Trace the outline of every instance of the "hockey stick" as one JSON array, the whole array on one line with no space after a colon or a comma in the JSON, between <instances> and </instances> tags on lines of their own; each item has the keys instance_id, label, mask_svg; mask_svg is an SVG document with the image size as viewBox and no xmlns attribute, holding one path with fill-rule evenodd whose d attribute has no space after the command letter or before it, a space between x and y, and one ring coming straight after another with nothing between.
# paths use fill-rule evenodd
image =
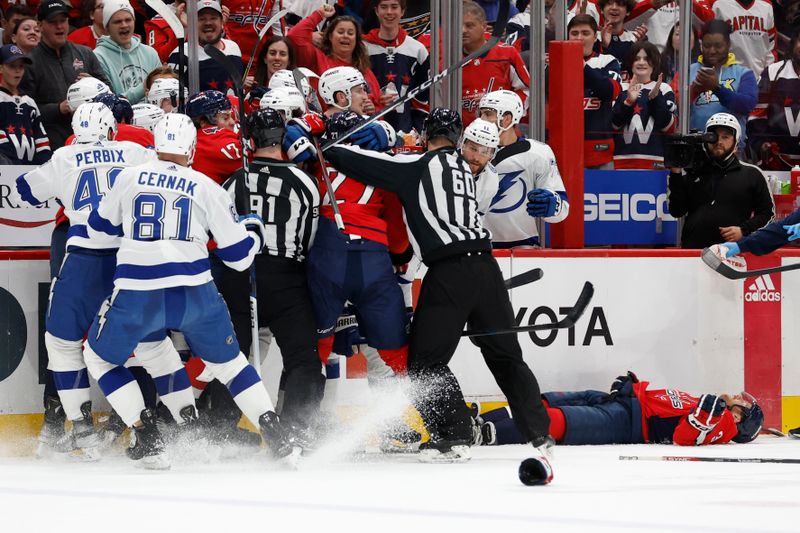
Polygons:
<instances>
[{"instance_id":1,"label":"hockey stick","mask_svg":"<svg viewBox=\"0 0 800 533\"><path fill-rule=\"evenodd\" d=\"M270 18L258 33L256 43L252 50L242 78L243 83L245 81L252 67L258 48L266 34L276 21L284 17L289 13L289 9L283 9Z\"/></svg>"},{"instance_id":2,"label":"hockey stick","mask_svg":"<svg viewBox=\"0 0 800 533\"><path fill-rule=\"evenodd\" d=\"M175 35L178 42L178 80L179 84L178 93L178 111L183 112L185 103L184 90L184 79L183 74L185 63L185 28L174 11L161 0L145 0L146 4L163 18Z\"/></svg>"},{"instance_id":3,"label":"hockey stick","mask_svg":"<svg viewBox=\"0 0 800 533\"><path fill-rule=\"evenodd\" d=\"M682 456L629 456L621 455L618 460L647 461L665 461L688 462L706 462L729 463L768 463L791 464L800 464L800 459L782 458L740 458L718 457Z\"/></svg>"},{"instance_id":4,"label":"hockey stick","mask_svg":"<svg viewBox=\"0 0 800 533\"><path fill-rule=\"evenodd\" d=\"M504 281L505 287L508 291L518 287L537 281L543 277L543 272L541 268L535 268L525 272L514 276Z\"/></svg>"},{"instance_id":5,"label":"hockey stick","mask_svg":"<svg viewBox=\"0 0 800 533\"><path fill-rule=\"evenodd\" d=\"M242 149L242 179L235 184L235 191L237 197L246 199L246 211L250 212L252 205L249 198L249 190L246 183L249 176L249 163L248 159L249 145L249 134L244 113L244 100L243 85L235 64L221 51L211 44L204 46L205 52L215 61L224 68L232 80L239 104L240 121L240 141ZM254 260L250 267L250 293L249 297L250 305L251 333L251 351L255 368L259 377L261 377L261 364L259 340L256 269Z\"/></svg>"},{"instance_id":6,"label":"hockey stick","mask_svg":"<svg viewBox=\"0 0 800 533\"><path fill-rule=\"evenodd\" d=\"M404 96L399 98L380 111L372 115L365 121L322 146L323 151L339 144L351 136L409 101L428 88L453 74L475 59L486 53L498 43L506 28L510 6L510 0L501 0L497 17L498 22L494 27L490 38L481 47L462 59L459 63L436 74L417 87L407 92Z\"/></svg>"},{"instance_id":7,"label":"hockey stick","mask_svg":"<svg viewBox=\"0 0 800 533\"><path fill-rule=\"evenodd\" d=\"M572 327L582 315L593 297L594 291L593 285L587 281L574 305L563 319L554 323L544 324L534 324L525 326L521 326L498 330L469 330L465 331L460 335L463 337L470 337L522 333L536 331L546 331L554 329L564 329Z\"/></svg>"},{"instance_id":8,"label":"hockey stick","mask_svg":"<svg viewBox=\"0 0 800 533\"><path fill-rule=\"evenodd\" d=\"M334 220L339 231L344 232L345 226L338 205L323 155L318 141L315 135L311 134L310 137L314 147L319 165L321 169L321 173L327 190L327 194L333 211ZM303 83L304 79L308 83L305 75L299 68L295 68L292 72L297 90L303 95ZM317 111L321 111L316 95L314 95L314 105L317 106Z\"/></svg>"},{"instance_id":9,"label":"hockey stick","mask_svg":"<svg viewBox=\"0 0 800 533\"><path fill-rule=\"evenodd\" d=\"M734 280L743 279L750 277L757 277L763 275L800 269L800 263L754 270L747 270L739 271L729 265L729 264L708 248L704 248L701 255L703 262L718 273L726 278Z\"/></svg>"}]
</instances>

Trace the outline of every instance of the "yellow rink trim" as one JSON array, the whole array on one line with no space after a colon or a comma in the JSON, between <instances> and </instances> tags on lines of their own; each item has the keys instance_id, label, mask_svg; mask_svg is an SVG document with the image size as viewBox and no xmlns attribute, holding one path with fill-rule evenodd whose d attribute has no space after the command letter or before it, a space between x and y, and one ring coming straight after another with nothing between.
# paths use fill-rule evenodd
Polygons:
<instances>
[{"instance_id":1,"label":"yellow rink trim","mask_svg":"<svg viewBox=\"0 0 800 533\"><path fill-rule=\"evenodd\" d=\"M800 427L800 396L784 396L782 399L782 431L786 432L788 430Z\"/></svg>"}]
</instances>

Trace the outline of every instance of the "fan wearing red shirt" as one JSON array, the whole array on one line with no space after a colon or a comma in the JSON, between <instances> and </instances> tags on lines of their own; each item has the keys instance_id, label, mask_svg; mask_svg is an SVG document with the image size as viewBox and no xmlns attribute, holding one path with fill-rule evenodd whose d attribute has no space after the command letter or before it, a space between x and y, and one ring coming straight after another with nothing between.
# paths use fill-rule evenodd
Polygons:
<instances>
[{"instance_id":1,"label":"fan wearing red shirt","mask_svg":"<svg viewBox=\"0 0 800 533\"><path fill-rule=\"evenodd\" d=\"M89 0L86 7L91 23L90 25L78 28L68 34L68 40L74 43L86 46L93 50L96 46L97 40L106 33L103 21L103 14L104 0Z\"/></svg>"},{"instance_id":2,"label":"fan wearing red shirt","mask_svg":"<svg viewBox=\"0 0 800 533\"><path fill-rule=\"evenodd\" d=\"M380 102L381 90L377 79L371 69L370 57L357 22L350 16L341 16L333 19L323 33L323 43L321 49L313 45L312 38L318 25L324 20L335 15L335 7L326 3L291 29L287 35L295 47L297 65L307 67L319 74L334 67L343 66L353 67L360 71L366 80L371 104L364 109L364 113L371 114L382 108Z\"/></svg>"},{"instance_id":3,"label":"fan wearing red shirt","mask_svg":"<svg viewBox=\"0 0 800 533\"><path fill-rule=\"evenodd\" d=\"M275 0L221 0L223 8L228 7L229 15L225 25L226 38L236 42L241 50L241 57L244 64L249 61L251 52L256 44L258 33L271 18L281 10L283 2ZM267 32L267 37L262 41L266 42L267 38L274 35L284 35L284 19L282 18L274 23L271 30Z\"/></svg>"}]
</instances>

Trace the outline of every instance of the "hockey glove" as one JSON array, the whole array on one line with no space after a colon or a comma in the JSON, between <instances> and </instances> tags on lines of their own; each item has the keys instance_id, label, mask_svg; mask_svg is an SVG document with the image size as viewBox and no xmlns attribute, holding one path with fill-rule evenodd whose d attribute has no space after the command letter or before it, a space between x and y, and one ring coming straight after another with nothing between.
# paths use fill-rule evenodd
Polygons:
<instances>
[{"instance_id":1,"label":"hockey glove","mask_svg":"<svg viewBox=\"0 0 800 533\"><path fill-rule=\"evenodd\" d=\"M619 396L633 396L633 390L632 385L639 382L637 376L629 370L626 375L617 377L610 387L610 392L609 399L612 400Z\"/></svg>"},{"instance_id":2,"label":"hockey glove","mask_svg":"<svg viewBox=\"0 0 800 533\"><path fill-rule=\"evenodd\" d=\"M363 148L376 151L385 151L394 146L396 142L396 135L394 129L387 123L383 121L376 121L350 136L353 143Z\"/></svg>"},{"instance_id":3,"label":"hockey glove","mask_svg":"<svg viewBox=\"0 0 800 533\"><path fill-rule=\"evenodd\" d=\"M551 217L560 212L562 201L560 196L557 192L546 189L535 189L527 194L528 201L527 206L527 213L532 217Z\"/></svg>"},{"instance_id":4,"label":"hockey glove","mask_svg":"<svg viewBox=\"0 0 800 533\"><path fill-rule=\"evenodd\" d=\"M283 149L291 160L298 164L312 159L316 157L316 150L310 139L310 135L302 127L295 123L289 123L286 128L282 144Z\"/></svg>"},{"instance_id":5,"label":"hockey glove","mask_svg":"<svg viewBox=\"0 0 800 533\"><path fill-rule=\"evenodd\" d=\"M738 244L734 243L727 242L720 244L720 251L725 253L724 257L727 258L739 255L740 251Z\"/></svg>"},{"instance_id":6,"label":"hockey glove","mask_svg":"<svg viewBox=\"0 0 800 533\"><path fill-rule=\"evenodd\" d=\"M266 229L260 216L256 214L252 213L251 214L241 215L239 221L256 241L259 243L256 253L260 253L263 249L266 242Z\"/></svg>"},{"instance_id":7,"label":"hockey glove","mask_svg":"<svg viewBox=\"0 0 800 533\"><path fill-rule=\"evenodd\" d=\"M700 399L697 406L693 412L688 415L688 421L690 425L699 431L704 432L710 431L719 422L720 418L727 406L724 400L718 396L713 394L704 394Z\"/></svg>"},{"instance_id":8,"label":"hockey glove","mask_svg":"<svg viewBox=\"0 0 800 533\"><path fill-rule=\"evenodd\" d=\"M783 229L786 230L788 237L788 241L792 241L800 238L800 223L796 224L790 225L783 225Z\"/></svg>"}]
</instances>

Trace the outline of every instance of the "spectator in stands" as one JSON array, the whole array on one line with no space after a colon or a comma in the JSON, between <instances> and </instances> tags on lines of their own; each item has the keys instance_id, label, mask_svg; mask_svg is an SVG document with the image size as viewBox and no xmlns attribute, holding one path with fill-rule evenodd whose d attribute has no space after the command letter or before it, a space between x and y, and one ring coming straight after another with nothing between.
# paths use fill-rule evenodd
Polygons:
<instances>
[{"instance_id":1,"label":"spectator in stands","mask_svg":"<svg viewBox=\"0 0 800 533\"><path fill-rule=\"evenodd\" d=\"M69 34L68 39L74 43L83 45L93 49L95 48L99 38L107 34L103 22L103 18L104 0L89 0L83 2L81 9L83 17L87 19L91 23L83 27L76 29Z\"/></svg>"},{"instance_id":2,"label":"spectator in stands","mask_svg":"<svg viewBox=\"0 0 800 533\"><path fill-rule=\"evenodd\" d=\"M485 14L487 23L490 25L494 25L497 21L497 17L499 13L499 0L475 0L478 5L482 8ZM513 17L519 13L519 11L514 2L510 3L509 18Z\"/></svg>"},{"instance_id":3,"label":"spectator in stands","mask_svg":"<svg viewBox=\"0 0 800 533\"><path fill-rule=\"evenodd\" d=\"M764 175L758 167L740 162L736 155L736 147L742 134L741 123L730 113L717 113L709 118L703 131L716 133L716 142L705 144L690 168L672 168L668 180L668 195L669 213L676 218L686 216L681 237L681 245L685 248L704 248L720 242L735 242L769 223L774 215L775 206Z\"/></svg>"},{"instance_id":4,"label":"spectator in stands","mask_svg":"<svg viewBox=\"0 0 800 533\"><path fill-rule=\"evenodd\" d=\"M737 62L735 56L731 51L730 30L728 24L720 20L711 20L704 29L701 46L702 55L690 68L690 90L691 112L690 125L692 129L702 130L708 119L716 113L727 112L737 117L743 132L748 115L757 103L758 92L757 83L753 71ZM739 137L740 148L744 147L744 135Z\"/></svg>"},{"instance_id":5,"label":"spectator in stands","mask_svg":"<svg viewBox=\"0 0 800 533\"><path fill-rule=\"evenodd\" d=\"M375 4L375 11L381 26L364 35L371 62L371 67L381 86L380 102L382 106L388 105L399 96L405 95L415 74L428 59L428 52L424 45L410 36L400 25L406 6L406 0L377 0ZM409 132L413 129L421 131L425 113L421 110L410 105L403 105L383 118L398 131Z\"/></svg>"},{"instance_id":6,"label":"spectator in stands","mask_svg":"<svg viewBox=\"0 0 800 533\"><path fill-rule=\"evenodd\" d=\"M279 70L293 70L297 66L295 58L295 54L294 47L288 38L279 36L273 36L268 39L262 48L256 60L256 68L253 85L265 87L268 86L272 75Z\"/></svg>"},{"instance_id":7,"label":"spectator in stands","mask_svg":"<svg viewBox=\"0 0 800 533\"><path fill-rule=\"evenodd\" d=\"M157 52L151 47L141 43L140 39L133 34L135 13L128 0L104 0L103 21L107 34L97 41L96 55L108 79L113 92L125 97L132 105L140 102L144 96L144 81L148 73L161 65Z\"/></svg>"},{"instance_id":8,"label":"spectator in stands","mask_svg":"<svg viewBox=\"0 0 800 533\"><path fill-rule=\"evenodd\" d=\"M298 66L306 66L318 74L337 66L352 66L361 72L368 84L370 103L364 113L371 114L381 108L380 101L381 89L377 79L370 67L370 58L357 21L351 17L343 16L333 18L324 31L320 50L314 46L312 40L315 29L322 21L333 16L336 12L333 6L325 4L301 21L289 31L288 36L296 48Z\"/></svg>"},{"instance_id":9,"label":"spectator in stands","mask_svg":"<svg viewBox=\"0 0 800 533\"><path fill-rule=\"evenodd\" d=\"M16 25L20 20L28 18L33 18L33 14L30 8L26 5L12 4L4 11L4 16L2 44L13 44L12 37Z\"/></svg>"},{"instance_id":10,"label":"spectator in stands","mask_svg":"<svg viewBox=\"0 0 800 533\"><path fill-rule=\"evenodd\" d=\"M670 30L666 44L661 55L661 70L664 82L669 83L677 95L677 86L680 69L679 61L680 61L680 26L677 22ZM699 34L693 29L690 37L691 49L690 56L691 60L690 64L696 62L700 54L700 41Z\"/></svg>"},{"instance_id":11,"label":"spectator in stands","mask_svg":"<svg viewBox=\"0 0 800 533\"><path fill-rule=\"evenodd\" d=\"M634 43L643 39L647 33L647 27L643 24L638 26L632 31L625 29L624 24L626 18L636 4L636 0L599 0L598 5L603 15L604 21L599 37L602 52L614 56L621 64L625 61L629 54L631 48Z\"/></svg>"},{"instance_id":12,"label":"spectator in stands","mask_svg":"<svg viewBox=\"0 0 800 533\"><path fill-rule=\"evenodd\" d=\"M753 71L756 76L760 76L764 68L770 65L777 59L776 45L776 33L773 7L771 0L713 0L712 9L716 19L725 22L731 30L730 39L732 50L743 65Z\"/></svg>"},{"instance_id":13,"label":"spectator in stands","mask_svg":"<svg viewBox=\"0 0 800 533\"><path fill-rule=\"evenodd\" d=\"M523 9L522 4L526 4L522 13L518 13L509 20L506 32L506 43L513 46L521 53L529 50L530 26L530 2L517 2L518 8ZM600 16L595 0L566 0L567 21L572 19L575 15L584 13L592 16L599 26ZM556 14L552 9L555 4L555 0L544 0L545 6L545 32L546 47L550 46L549 42L555 39L555 26Z\"/></svg>"},{"instance_id":14,"label":"spectator in stands","mask_svg":"<svg viewBox=\"0 0 800 533\"><path fill-rule=\"evenodd\" d=\"M622 84L622 90L612 110L612 124L616 132L615 139L614 169L663 169L664 144L663 135L674 130L677 120L674 95L669 85L664 83L661 73L654 81L653 76L660 71L660 55L655 45L646 41L635 43L631 49L626 68L631 74L631 82Z\"/></svg>"},{"instance_id":15,"label":"spectator in stands","mask_svg":"<svg viewBox=\"0 0 800 533\"><path fill-rule=\"evenodd\" d=\"M22 50L13 43L0 48L0 112L0 164L29 165L39 165L49 160L51 153L47 136L43 127L38 107L32 98L19 94L18 87L23 77L26 65L32 64L31 59L23 54Z\"/></svg>"},{"instance_id":16,"label":"spectator in stands","mask_svg":"<svg viewBox=\"0 0 800 533\"><path fill-rule=\"evenodd\" d=\"M788 170L795 165L800 165L800 30L792 36L790 43L791 56L785 60L771 65L764 70L759 83L759 101L749 118L747 126L749 144L754 160L759 160L761 168L775 170Z\"/></svg>"},{"instance_id":17,"label":"spectator in stands","mask_svg":"<svg viewBox=\"0 0 800 533\"><path fill-rule=\"evenodd\" d=\"M41 32L39 22L31 17L19 19L14 27L11 37L12 43L17 45L25 54L29 54L34 50L41 40Z\"/></svg>"},{"instance_id":18,"label":"spectator in stands","mask_svg":"<svg viewBox=\"0 0 800 533\"><path fill-rule=\"evenodd\" d=\"M41 42L30 54L33 64L26 69L20 88L21 93L32 97L39 107L45 129L49 137L51 149L55 150L64 145L64 141L71 133L71 111L66 98L67 88L79 78L92 76L108 84L108 80L93 52L88 48L67 41L69 7L60 0L47 0L39 6L38 16L42 31Z\"/></svg>"},{"instance_id":19,"label":"spectator in stands","mask_svg":"<svg viewBox=\"0 0 800 533\"><path fill-rule=\"evenodd\" d=\"M633 9L626 20L625 25L626 29L633 29L643 23L647 25L647 40L658 47L661 53L668 47L670 40L669 35L674 27L680 20L679 2L671 0L641 0ZM692 26L697 30L714 18L714 13L708 6L707 0L693 0L692 4L693 8Z\"/></svg>"},{"instance_id":20,"label":"spectator in stands","mask_svg":"<svg viewBox=\"0 0 800 533\"><path fill-rule=\"evenodd\" d=\"M244 72L244 65L242 61L242 53L237 43L222 37L224 29L221 5L218 0L199 0L197 4L198 24L197 23L199 47L198 54L199 62L199 90L217 90L230 95L234 94L234 84L227 71L220 64L205 53L203 47L210 44L223 52L238 69L240 79ZM178 70L179 54L177 47L169 56L168 63L174 69ZM184 54L188 55L188 43L184 47ZM188 75L185 79L185 85L189 86Z\"/></svg>"},{"instance_id":21,"label":"spectator in stands","mask_svg":"<svg viewBox=\"0 0 800 533\"><path fill-rule=\"evenodd\" d=\"M592 16L580 13L569 21L567 31L569 39L579 41L583 44L584 60L584 163L586 167L596 169L613 169L614 144L611 120L612 107L621 89L620 64L613 56L595 53L594 48L597 37L597 24Z\"/></svg>"},{"instance_id":22,"label":"spectator in stands","mask_svg":"<svg viewBox=\"0 0 800 533\"><path fill-rule=\"evenodd\" d=\"M464 66L462 70L462 117L464 128L478 116L480 99L487 93L499 90L511 90L517 93L525 106L526 104L530 79L526 66L515 48L504 44L497 44L482 57ZM487 27L485 14L480 5L470 0L465 0L463 7L462 38L462 47L464 55L470 54L485 44Z\"/></svg>"},{"instance_id":23,"label":"spectator in stands","mask_svg":"<svg viewBox=\"0 0 800 533\"><path fill-rule=\"evenodd\" d=\"M259 32L268 21L281 10L286 2L282 1L244 0L221 0L225 22L226 37L238 44L242 52L242 61L246 64L249 60L254 47L257 42ZM285 17L276 21L267 35L285 35ZM316 5L323 3L316 0Z\"/></svg>"}]
</instances>

